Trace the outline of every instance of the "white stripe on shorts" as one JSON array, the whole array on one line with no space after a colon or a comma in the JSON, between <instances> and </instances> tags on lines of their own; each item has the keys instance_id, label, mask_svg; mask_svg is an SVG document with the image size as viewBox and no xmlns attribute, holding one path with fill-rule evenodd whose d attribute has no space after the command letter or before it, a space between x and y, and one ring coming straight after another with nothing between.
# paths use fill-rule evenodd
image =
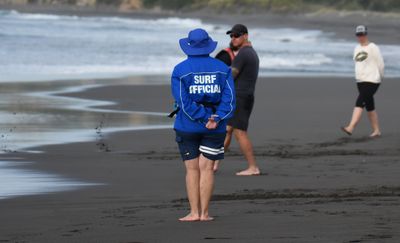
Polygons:
<instances>
[{"instance_id":1,"label":"white stripe on shorts","mask_svg":"<svg viewBox=\"0 0 400 243\"><path fill-rule=\"evenodd\" d=\"M220 149L216 149L204 146L200 146L199 150L202 152L213 155L216 155L224 153L224 147L223 147Z\"/></svg>"},{"instance_id":2,"label":"white stripe on shorts","mask_svg":"<svg viewBox=\"0 0 400 243\"><path fill-rule=\"evenodd\" d=\"M200 148L204 148L203 149L215 152L221 152L219 151L224 150L224 147L222 147L219 149L217 149L201 145L200 144Z\"/></svg>"}]
</instances>

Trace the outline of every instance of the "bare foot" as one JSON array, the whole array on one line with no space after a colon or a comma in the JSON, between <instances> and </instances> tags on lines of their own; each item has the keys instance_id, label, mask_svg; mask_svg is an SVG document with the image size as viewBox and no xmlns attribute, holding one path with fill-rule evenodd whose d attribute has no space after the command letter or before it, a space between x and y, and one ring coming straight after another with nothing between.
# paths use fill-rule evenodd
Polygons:
<instances>
[{"instance_id":1,"label":"bare foot","mask_svg":"<svg viewBox=\"0 0 400 243\"><path fill-rule=\"evenodd\" d=\"M257 168L248 168L248 169L241 171L235 174L238 176L257 176L261 174L260 170Z\"/></svg>"},{"instance_id":2,"label":"bare foot","mask_svg":"<svg viewBox=\"0 0 400 243\"><path fill-rule=\"evenodd\" d=\"M213 171L216 172L217 172L219 168L219 164L220 160L219 162L218 160L214 162L214 164Z\"/></svg>"},{"instance_id":3,"label":"bare foot","mask_svg":"<svg viewBox=\"0 0 400 243\"><path fill-rule=\"evenodd\" d=\"M214 218L207 215L208 216L201 216L200 221L207 222L215 220L214 219Z\"/></svg>"},{"instance_id":4,"label":"bare foot","mask_svg":"<svg viewBox=\"0 0 400 243\"><path fill-rule=\"evenodd\" d=\"M198 215L194 215L190 214L184 217L179 219L179 221L184 222L193 222L198 221L200 220L200 216Z\"/></svg>"},{"instance_id":5,"label":"bare foot","mask_svg":"<svg viewBox=\"0 0 400 243\"><path fill-rule=\"evenodd\" d=\"M377 132L373 132L370 136L370 138L377 138L381 136L381 132L379 131L375 131Z\"/></svg>"},{"instance_id":6,"label":"bare foot","mask_svg":"<svg viewBox=\"0 0 400 243\"><path fill-rule=\"evenodd\" d=\"M347 127L341 127L341 130L347 134L347 135L351 136L352 134L352 130L351 130Z\"/></svg>"}]
</instances>

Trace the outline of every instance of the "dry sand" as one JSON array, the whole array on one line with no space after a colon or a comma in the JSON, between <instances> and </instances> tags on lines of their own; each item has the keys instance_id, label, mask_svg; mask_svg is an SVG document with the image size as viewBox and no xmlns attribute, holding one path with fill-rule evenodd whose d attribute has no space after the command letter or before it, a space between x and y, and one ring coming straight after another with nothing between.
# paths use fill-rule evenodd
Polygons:
<instances>
[{"instance_id":1,"label":"dry sand","mask_svg":"<svg viewBox=\"0 0 400 243\"><path fill-rule=\"evenodd\" d=\"M349 119L356 96L356 88L352 78L261 78L258 83L255 108L251 122L250 134L254 143L256 156L264 175L258 177L240 178L233 175L238 170L244 168L245 164L235 143L217 175L215 193L211 206L211 212L216 218L215 222L205 223L182 223L176 220L188 210L184 184L184 168L177 151L172 130L121 132L107 135L105 141L111 152L101 152L94 142L43 147L44 154L16 154L26 160L36 162L25 167L52 172L90 182L106 183L105 186L90 187L74 191L35 196L28 196L0 201L0 242L199 242L211 240L217 242L400 242L400 130L399 97L400 83L398 79L386 79L377 95L377 106L383 129L383 137L372 140L366 137L370 131L365 118L351 139L342 134L339 127ZM120 85L97 88L80 93L67 95L95 99L104 99L119 102L113 109L124 109L168 112L171 102L169 86L148 86Z\"/></svg>"}]
</instances>

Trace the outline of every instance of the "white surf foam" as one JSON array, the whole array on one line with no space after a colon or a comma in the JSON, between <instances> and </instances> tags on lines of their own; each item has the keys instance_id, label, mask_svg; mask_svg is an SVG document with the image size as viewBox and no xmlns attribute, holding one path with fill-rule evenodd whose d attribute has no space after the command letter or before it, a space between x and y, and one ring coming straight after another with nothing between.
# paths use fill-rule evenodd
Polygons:
<instances>
[{"instance_id":1,"label":"white surf foam","mask_svg":"<svg viewBox=\"0 0 400 243\"><path fill-rule=\"evenodd\" d=\"M219 42L218 50L228 46L230 39L225 33L231 26L205 23L199 19L179 18L143 19L134 19L118 17L85 17L19 13L15 11L0 11L0 37L0 70L0 82L55 80L92 78L115 78L127 76L150 75L170 75L174 66L185 58L177 43L179 39L186 36L189 30L200 27L208 30L212 37ZM352 54L355 43L334 39L332 33L327 33L317 30L303 30L291 28L251 28L250 35L252 42L260 57L261 76L286 73L289 75L300 71L305 74L327 74L336 73L349 76L353 76L353 67ZM400 46L393 46L380 45L387 64L386 72L387 76L400 76Z\"/></svg>"},{"instance_id":2,"label":"white surf foam","mask_svg":"<svg viewBox=\"0 0 400 243\"><path fill-rule=\"evenodd\" d=\"M0 161L0 199L5 199L20 196L42 194L71 190L75 189L79 187L104 185L99 183L88 183L70 179L54 174L46 173L28 169L26 169L20 167L28 162L6 161Z\"/></svg>"}]
</instances>

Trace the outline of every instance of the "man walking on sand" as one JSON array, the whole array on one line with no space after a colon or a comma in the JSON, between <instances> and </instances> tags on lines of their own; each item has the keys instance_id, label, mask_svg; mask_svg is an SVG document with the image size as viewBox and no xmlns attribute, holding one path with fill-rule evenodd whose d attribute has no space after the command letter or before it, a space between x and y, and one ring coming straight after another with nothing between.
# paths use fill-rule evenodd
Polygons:
<instances>
[{"instance_id":1,"label":"man walking on sand","mask_svg":"<svg viewBox=\"0 0 400 243\"><path fill-rule=\"evenodd\" d=\"M349 135L352 135L357 125L360 121L364 109L366 109L372 128L371 138L376 138L381 136L381 132L378 119L378 115L376 111L374 96L380 86L381 83L384 76L384 61L379 48L377 45L369 41L367 27L362 25L356 27L356 33L355 33L359 43L354 50L355 74L356 74L357 86L359 93L350 123L347 127L342 127L342 131Z\"/></svg>"},{"instance_id":2,"label":"man walking on sand","mask_svg":"<svg viewBox=\"0 0 400 243\"><path fill-rule=\"evenodd\" d=\"M176 139L181 155L186 167L186 186L190 208L190 212L187 216L180 219L180 221L210 221L214 219L209 215L209 205L214 185L214 161L224 159L224 144L227 120L232 116L235 108L235 92L230 68L222 62L209 56L216 48L217 44L204 29L195 29L189 33L188 37L180 40L181 48L188 58L176 66L173 71L171 83L173 96L178 107L172 114L177 114L174 126L176 133Z\"/></svg>"},{"instance_id":3,"label":"man walking on sand","mask_svg":"<svg viewBox=\"0 0 400 243\"><path fill-rule=\"evenodd\" d=\"M230 48L239 52L233 57L231 68L235 83L236 99L236 109L233 117L228 122L226 139L224 145L225 149L229 148L233 134L238 142L248 164L248 168L237 173L238 176L247 176L260 175L260 171L257 165L253 151L253 147L247 133L249 120L254 104L254 95L259 69L259 59L257 54L253 48L249 38L247 27L241 24L237 24L230 30L227 33L231 38ZM214 164L214 171L218 171L219 161Z\"/></svg>"}]
</instances>

